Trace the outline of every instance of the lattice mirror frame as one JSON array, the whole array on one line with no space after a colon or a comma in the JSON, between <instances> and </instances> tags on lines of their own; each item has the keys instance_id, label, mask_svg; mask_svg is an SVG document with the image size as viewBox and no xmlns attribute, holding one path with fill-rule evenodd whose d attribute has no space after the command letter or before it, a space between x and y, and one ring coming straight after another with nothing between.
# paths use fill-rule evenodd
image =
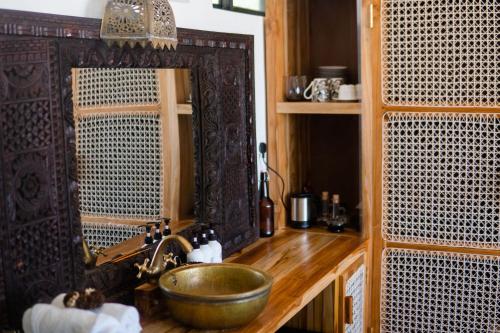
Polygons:
<instances>
[{"instance_id":1,"label":"lattice mirror frame","mask_svg":"<svg viewBox=\"0 0 500 333\"><path fill-rule=\"evenodd\" d=\"M257 195L254 100L253 93L253 37L179 29L179 44L176 52L155 50L151 48L109 47L99 39L100 20L4 10L0 10L0 143L1 147L0 208L0 327L20 327L20 315L30 305L65 290L87 284L106 291L109 300L122 300L130 296L123 287L132 288L136 282L132 262L143 261L146 252L119 265L105 265L84 273L76 171L74 114L72 95L72 68L190 68L193 78L193 118L195 157L196 210L198 221L213 225L221 237L225 256L257 240L256 205ZM186 237L199 228L199 223L182 232ZM34 232L29 241L21 236L30 230Z\"/></svg>"}]
</instances>

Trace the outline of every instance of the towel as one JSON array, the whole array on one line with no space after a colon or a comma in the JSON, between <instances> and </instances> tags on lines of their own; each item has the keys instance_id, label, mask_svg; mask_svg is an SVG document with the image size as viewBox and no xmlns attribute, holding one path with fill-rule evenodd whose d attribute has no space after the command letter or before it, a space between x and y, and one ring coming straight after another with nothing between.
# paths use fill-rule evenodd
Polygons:
<instances>
[{"instance_id":1,"label":"towel","mask_svg":"<svg viewBox=\"0 0 500 333\"><path fill-rule=\"evenodd\" d=\"M102 307L93 310L93 312L97 314L101 313L112 317L116 319L128 333L137 333L141 332L142 328L140 325L140 319L139 314L136 308L131 306L128 306L116 303L104 303ZM51 304L61 309L65 309L63 301L65 294L61 294L54 298Z\"/></svg>"},{"instance_id":2,"label":"towel","mask_svg":"<svg viewBox=\"0 0 500 333\"><path fill-rule=\"evenodd\" d=\"M104 303L102 307L94 310L102 314L105 314L114 318L119 322L126 332L133 333L137 333L141 332L142 328L139 322L140 320L139 314L136 308L131 306L128 306L116 303Z\"/></svg>"},{"instance_id":3,"label":"towel","mask_svg":"<svg viewBox=\"0 0 500 333\"><path fill-rule=\"evenodd\" d=\"M23 330L27 333L128 333L115 318L101 313L97 314L91 311L71 308L62 309L48 304L37 304L26 311L23 317Z\"/></svg>"},{"instance_id":4,"label":"towel","mask_svg":"<svg viewBox=\"0 0 500 333\"><path fill-rule=\"evenodd\" d=\"M62 309L66 308L64 304L64 298L66 294L64 293L57 295L52 301L51 304L52 305L61 309Z\"/></svg>"}]
</instances>

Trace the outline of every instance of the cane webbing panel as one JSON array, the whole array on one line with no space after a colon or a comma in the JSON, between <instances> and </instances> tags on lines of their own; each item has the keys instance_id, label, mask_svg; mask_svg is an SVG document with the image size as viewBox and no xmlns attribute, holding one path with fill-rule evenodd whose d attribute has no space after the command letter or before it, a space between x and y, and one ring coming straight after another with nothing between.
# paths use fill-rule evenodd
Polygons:
<instances>
[{"instance_id":1,"label":"cane webbing panel","mask_svg":"<svg viewBox=\"0 0 500 333\"><path fill-rule=\"evenodd\" d=\"M499 332L500 328L500 257L414 250L386 249L383 254L382 262L381 307L381 332L430 332L434 333Z\"/></svg>"},{"instance_id":2,"label":"cane webbing panel","mask_svg":"<svg viewBox=\"0 0 500 333\"><path fill-rule=\"evenodd\" d=\"M383 130L383 236L386 240L400 242L482 248L500 248L500 118L493 114L427 113L408 113L390 112L385 115Z\"/></svg>"},{"instance_id":3,"label":"cane webbing panel","mask_svg":"<svg viewBox=\"0 0 500 333\"><path fill-rule=\"evenodd\" d=\"M151 112L132 115L122 114L110 114L104 115L96 114L79 117L76 122L77 140L78 177L80 184L80 210L83 215L94 216L107 216L119 218L129 218L151 220L160 218L163 203L162 138L160 116Z\"/></svg>"},{"instance_id":4,"label":"cane webbing panel","mask_svg":"<svg viewBox=\"0 0 500 333\"><path fill-rule=\"evenodd\" d=\"M383 84L382 91L384 104L393 105L456 106L500 106L500 45L499 41L500 27L499 0L383 0L381 13L382 21L382 76Z\"/></svg>"},{"instance_id":5,"label":"cane webbing panel","mask_svg":"<svg viewBox=\"0 0 500 333\"><path fill-rule=\"evenodd\" d=\"M353 324L345 324L345 333L363 333L363 326L364 320L363 316L364 312L364 297L365 275L365 266L361 265L358 269L348 280L346 284L346 296L352 296L353 300Z\"/></svg>"},{"instance_id":6,"label":"cane webbing panel","mask_svg":"<svg viewBox=\"0 0 500 333\"><path fill-rule=\"evenodd\" d=\"M109 107L137 105L159 105L159 81L157 71L153 69L117 69L95 68L84 68L77 71L76 83L77 85L76 105L78 109L94 108L99 107Z\"/></svg>"},{"instance_id":7,"label":"cane webbing panel","mask_svg":"<svg viewBox=\"0 0 500 333\"><path fill-rule=\"evenodd\" d=\"M146 228L132 225L108 223L98 223L82 221L82 229L83 235L89 244L101 248L107 248L120 243L126 240L141 234L145 233L145 229Z\"/></svg>"}]
</instances>

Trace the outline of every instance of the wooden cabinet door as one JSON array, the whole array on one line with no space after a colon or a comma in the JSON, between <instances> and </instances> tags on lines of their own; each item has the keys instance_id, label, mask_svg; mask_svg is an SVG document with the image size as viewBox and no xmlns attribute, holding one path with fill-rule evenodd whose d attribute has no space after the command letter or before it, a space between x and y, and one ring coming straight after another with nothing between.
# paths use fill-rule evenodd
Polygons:
<instances>
[{"instance_id":1,"label":"wooden cabinet door","mask_svg":"<svg viewBox=\"0 0 500 333\"><path fill-rule=\"evenodd\" d=\"M370 61L363 86L375 87L369 93L372 110L374 194L373 202L371 282L371 326L374 332L497 332L500 328L499 277L500 267L499 206L500 190L498 178L498 154L500 150L500 96L498 88L498 38L492 31L499 25L498 3L494 1L460 2L414 0L409 7L408 2L400 0L375 0L363 2L373 15L365 45L371 48L364 61Z\"/></svg>"},{"instance_id":2,"label":"wooden cabinet door","mask_svg":"<svg viewBox=\"0 0 500 333\"><path fill-rule=\"evenodd\" d=\"M337 332L354 333L364 333L364 313L366 277L365 256L361 255L358 259L349 266L341 273L337 279L335 288L336 312L335 324Z\"/></svg>"}]
</instances>

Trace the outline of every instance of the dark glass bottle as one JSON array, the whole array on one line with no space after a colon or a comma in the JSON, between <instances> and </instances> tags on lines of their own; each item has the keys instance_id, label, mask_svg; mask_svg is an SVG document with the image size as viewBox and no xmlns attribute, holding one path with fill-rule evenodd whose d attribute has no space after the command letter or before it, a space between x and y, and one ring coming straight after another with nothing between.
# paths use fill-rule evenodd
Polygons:
<instances>
[{"instance_id":1,"label":"dark glass bottle","mask_svg":"<svg viewBox=\"0 0 500 333\"><path fill-rule=\"evenodd\" d=\"M261 237L270 237L274 235L274 205L273 201L269 198L269 188L268 177L267 172L260 172L260 191L259 212L260 234Z\"/></svg>"},{"instance_id":2,"label":"dark glass bottle","mask_svg":"<svg viewBox=\"0 0 500 333\"><path fill-rule=\"evenodd\" d=\"M169 224L171 220L170 218L163 218L164 222L164 227L162 235L163 237L164 238L170 235L171 235L171 230L169 226Z\"/></svg>"},{"instance_id":3,"label":"dark glass bottle","mask_svg":"<svg viewBox=\"0 0 500 333\"><path fill-rule=\"evenodd\" d=\"M155 242L162 240L162 235L160 229L161 223L159 222L155 222L155 226L154 241Z\"/></svg>"},{"instance_id":4,"label":"dark glass bottle","mask_svg":"<svg viewBox=\"0 0 500 333\"><path fill-rule=\"evenodd\" d=\"M145 245L148 245L153 244L153 237L151 235L151 231L152 227L150 225L146 225L146 233L145 242L144 240Z\"/></svg>"}]
</instances>

